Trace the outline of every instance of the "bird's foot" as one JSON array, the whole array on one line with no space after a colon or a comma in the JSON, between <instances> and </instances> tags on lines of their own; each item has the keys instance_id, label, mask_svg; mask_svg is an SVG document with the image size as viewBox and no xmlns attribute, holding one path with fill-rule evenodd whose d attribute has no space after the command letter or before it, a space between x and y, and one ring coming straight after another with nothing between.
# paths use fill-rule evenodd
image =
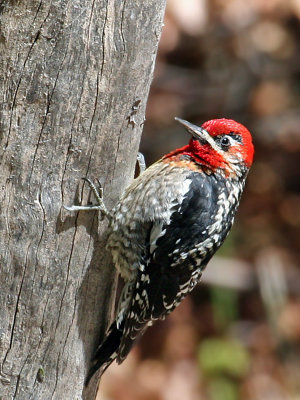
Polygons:
<instances>
[{"instance_id":1,"label":"bird's foot","mask_svg":"<svg viewBox=\"0 0 300 400\"><path fill-rule=\"evenodd\" d=\"M80 205L64 206L65 209L69 211L100 211L103 216L105 216L110 219L111 218L111 214L110 213L107 209L104 203L103 198L103 189L99 180L97 178L98 188L96 186L89 178L81 178L88 183L97 201L97 204L88 205L82 206Z\"/></svg>"},{"instance_id":2,"label":"bird's foot","mask_svg":"<svg viewBox=\"0 0 300 400\"><path fill-rule=\"evenodd\" d=\"M139 175L145 171L146 167L145 159L143 154L140 152L138 152L137 156L137 160L139 168Z\"/></svg>"}]
</instances>

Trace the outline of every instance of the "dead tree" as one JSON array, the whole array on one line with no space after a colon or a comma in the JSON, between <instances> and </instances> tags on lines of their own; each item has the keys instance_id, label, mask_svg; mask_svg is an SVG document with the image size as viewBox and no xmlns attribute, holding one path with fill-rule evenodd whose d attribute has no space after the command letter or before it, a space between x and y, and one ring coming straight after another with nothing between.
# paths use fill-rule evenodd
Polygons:
<instances>
[{"instance_id":1,"label":"dead tree","mask_svg":"<svg viewBox=\"0 0 300 400\"><path fill-rule=\"evenodd\" d=\"M0 400L95 399L95 386L88 393L83 391L83 383L91 355L104 332L110 315L115 281L115 272L105 248L105 223L96 212L69 214L61 206L91 201L90 190L82 182L81 177L100 178L104 189L106 203L110 207L114 205L127 183L132 179L143 125L146 101L152 76L166 0L92 0L0 0L0 136L1 140L0 233Z\"/></svg>"}]
</instances>

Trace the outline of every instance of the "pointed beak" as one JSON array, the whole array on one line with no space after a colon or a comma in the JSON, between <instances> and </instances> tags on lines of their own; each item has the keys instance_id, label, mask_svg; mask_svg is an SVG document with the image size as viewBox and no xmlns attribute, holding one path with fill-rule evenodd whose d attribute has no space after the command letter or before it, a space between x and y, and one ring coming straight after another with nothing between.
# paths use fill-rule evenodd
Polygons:
<instances>
[{"instance_id":1,"label":"pointed beak","mask_svg":"<svg viewBox=\"0 0 300 400\"><path fill-rule=\"evenodd\" d=\"M214 140L206 130L201 127L200 127L180 118L176 117L175 118L176 122L177 121L186 128L186 129L191 135L194 139L199 140L201 144L206 144L204 143L210 144L212 148L218 152L220 151L220 150Z\"/></svg>"}]
</instances>

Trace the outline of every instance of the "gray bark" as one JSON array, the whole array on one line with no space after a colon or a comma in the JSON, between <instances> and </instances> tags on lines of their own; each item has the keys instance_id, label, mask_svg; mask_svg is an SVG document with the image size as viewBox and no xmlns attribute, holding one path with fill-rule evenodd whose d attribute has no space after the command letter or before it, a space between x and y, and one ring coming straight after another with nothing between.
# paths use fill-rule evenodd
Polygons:
<instances>
[{"instance_id":1,"label":"gray bark","mask_svg":"<svg viewBox=\"0 0 300 400\"><path fill-rule=\"evenodd\" d=\"M0 399L42 400L95 399L96 384L88 392L83 390L83 383L91 355L104 332L110 315L115 283L115 271L104 248L106 221L101 221L96 212L72 214L63 209L63 205L90 201L90 191L80 177L101 178L107 206L112 207L133 175L144 117L146 100L152 76L165 5L165 0L92 0L0 0L0 161L0 261Z\"/></svg>"}]
</instances>

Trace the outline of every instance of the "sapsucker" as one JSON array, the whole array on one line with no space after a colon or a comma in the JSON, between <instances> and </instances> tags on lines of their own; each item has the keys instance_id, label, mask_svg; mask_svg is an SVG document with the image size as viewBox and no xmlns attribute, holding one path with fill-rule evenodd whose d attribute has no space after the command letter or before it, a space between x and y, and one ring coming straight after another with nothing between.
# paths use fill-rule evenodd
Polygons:
<instances>
[{"instance_id":1,"label":"sapsucker","mask_svg":"<svg viewBox=\"0 0 300 400\"><path fill-rule=\"evenodd\" d=\"M199 281L203 270L213 255L223 242L232 225L242 192L248 171L252 163L254 151L250 132L241 124L229 119L217 119L208 121L199 127L188 122L177 118L191 135L188 145L173 151L151 166L130 184L116 206L109 215L110 219L107 247L111 252L116 267L125 281L115 321L111 325L103 342L97 350L87 380L100 368L104 371L115 358L119 364L125 359L137 337L155 320L164 318L180 303ZM103 204L97 208L108 214Z\"/></svg>"}]
</instances>

